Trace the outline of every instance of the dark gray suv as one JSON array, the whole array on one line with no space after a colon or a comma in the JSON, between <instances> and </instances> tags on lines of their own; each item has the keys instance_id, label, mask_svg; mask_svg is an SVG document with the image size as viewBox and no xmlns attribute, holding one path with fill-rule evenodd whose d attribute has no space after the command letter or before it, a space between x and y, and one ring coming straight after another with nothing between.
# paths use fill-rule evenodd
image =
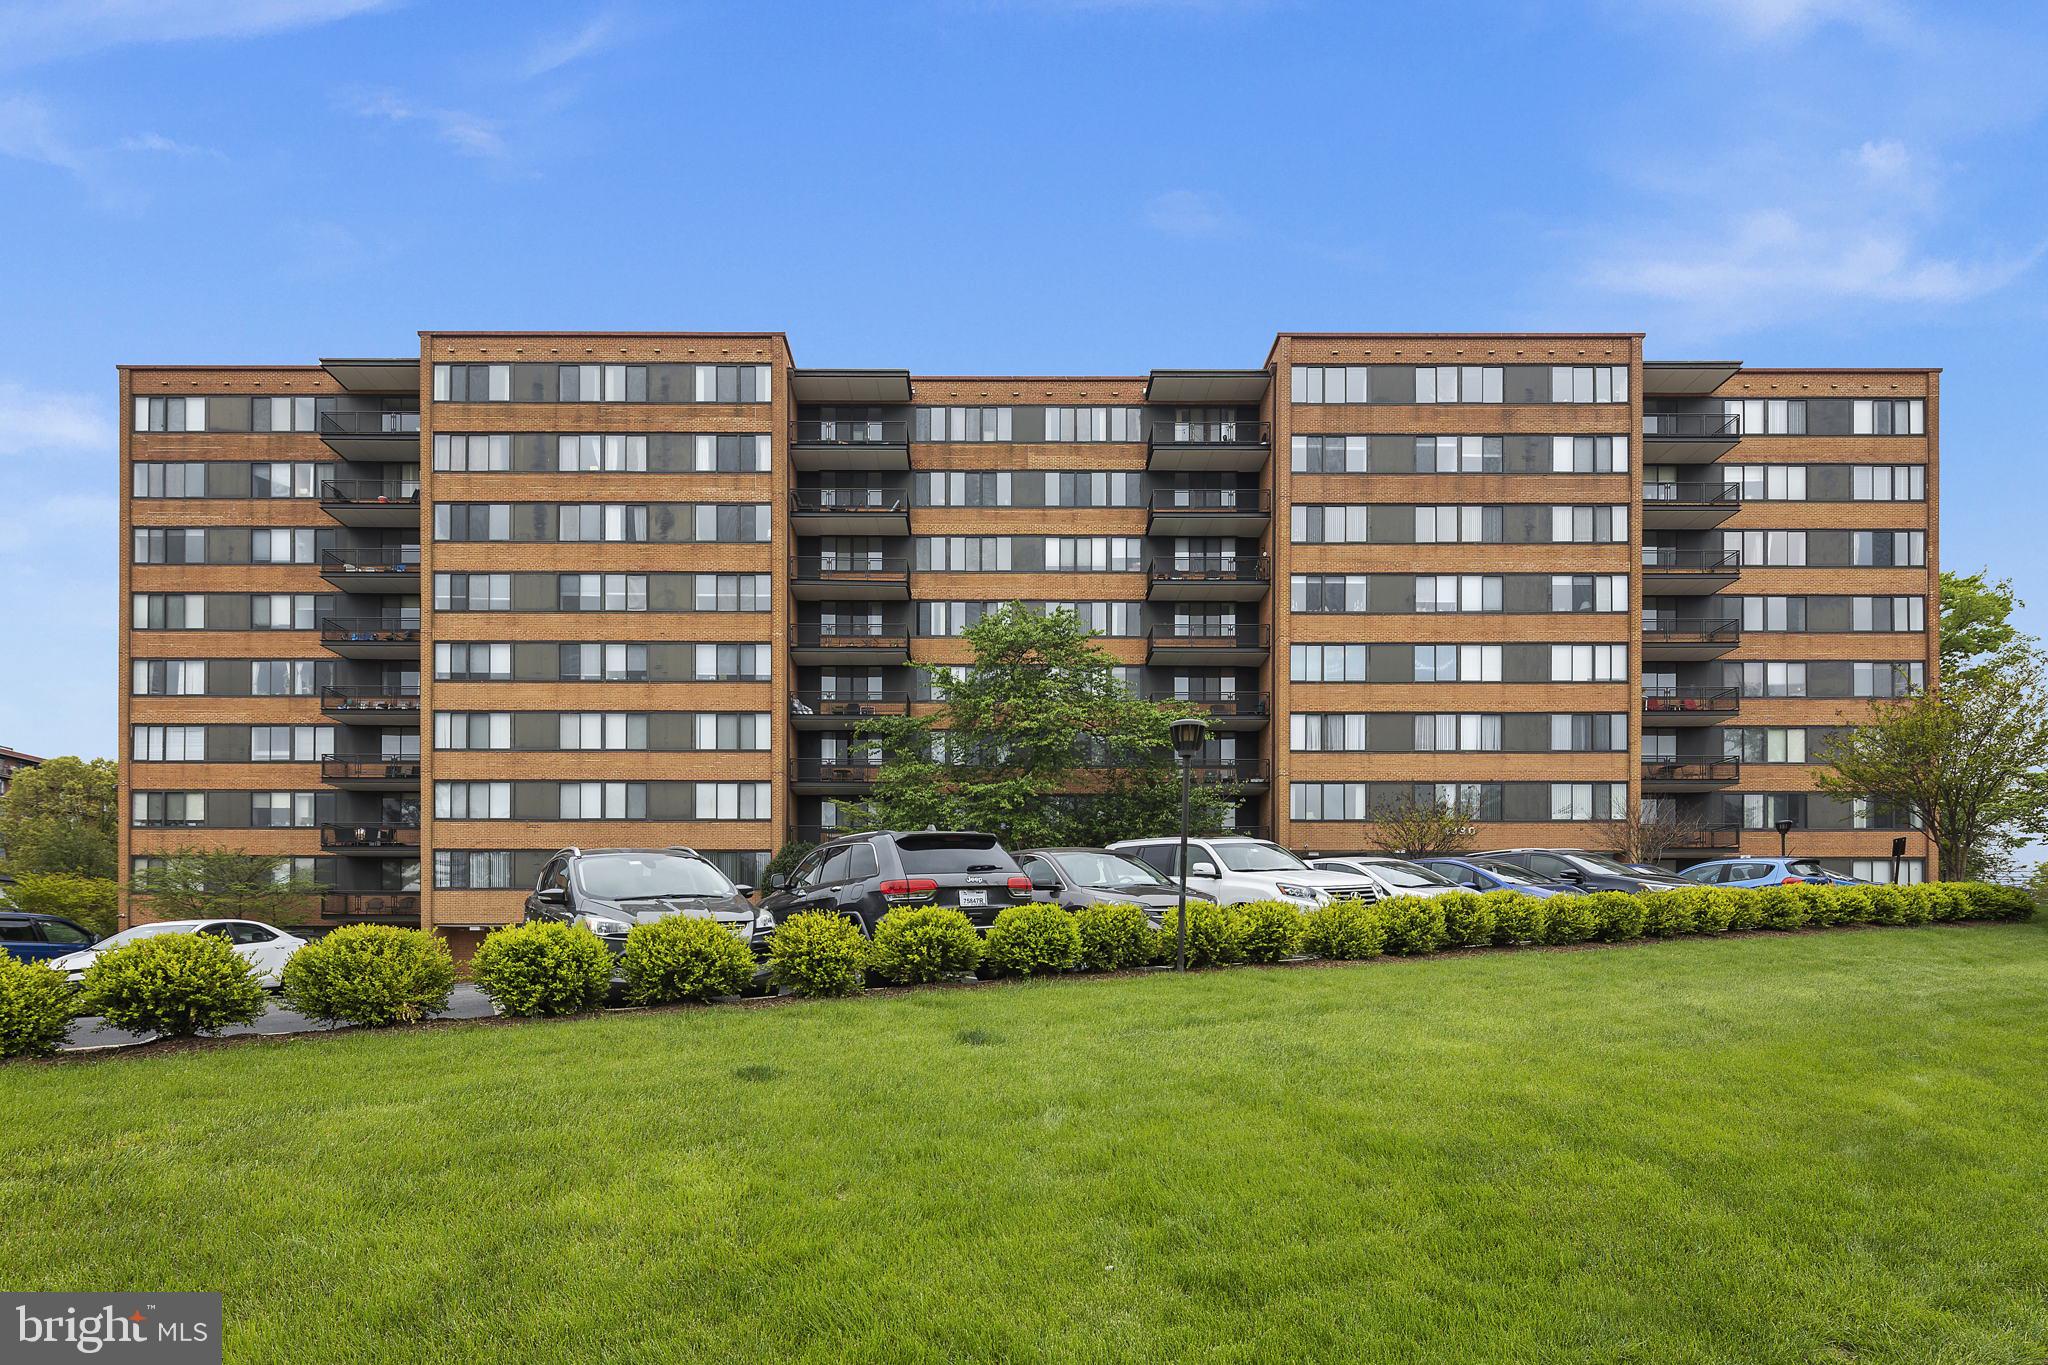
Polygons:
<instances>
[{"instance_id":1,"label":"dark gray suv","mask_svg":"<svg viewBox=\"0 0 2048 1365\"><path fill-rule=\"evenodd\" d=\"M830 911L855 919L867 933L893 908L936 906L960 909L977 928L986 929L1004 908L1036 899L1029 881L993 835L957 831L873 832L839 838L817 847L786 878L770 877L762 907L778 921L800 911Z\"/></svg>"},{"instance_id":2,"label":"dark gray suv","mask_svg":"<svg viewBox=\"0 0 2048 1365\"><path fill-rule=\"evenodd\" d=\"M1178 885L1166 880L1149 865L1125 855L1098 848L1047 848L1021 851L1016 858L1038 894L1071 910L1094 904L1134 903L1144 909L1155 924L1178 907ZM1212 901L1207 893L1189 889L1189 903Z\"/></svg>"},{"instance_id":3,"label":"dark gray suv","mask_svg":"<svg viewBox=\"0 0 2048 1365\"><path fill-rule=\"evenodd\" d=\"M525 919L584 925L596 933L615 955L623 952L629 930L636 924L678 915L712 919L726 926L759 956L765 956L774 920L750 904L743 893L717 867L690 848L581 850L573 847L558 852L544 865L525 907Z\"/></svg>"}]
</instances>

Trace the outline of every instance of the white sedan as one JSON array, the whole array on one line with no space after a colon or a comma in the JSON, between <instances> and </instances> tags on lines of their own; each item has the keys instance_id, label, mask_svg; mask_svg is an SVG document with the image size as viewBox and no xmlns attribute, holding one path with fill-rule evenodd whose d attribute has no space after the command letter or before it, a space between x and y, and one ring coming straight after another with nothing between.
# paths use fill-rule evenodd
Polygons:
<instances>
[{"instance_id":1,"label":"white sedan","mask_svg":"<svg viewBox=\"0 0 2048 1365\"><path fill-rule=\"evenodd\" d=\"M1382 898L1401 895L1431 897L1448 894L1464 889L1433 871L1404 859L1379 855L1308 858L1309 867L1322 871L1364 875L1383 887Z\"/></svg>"},{"instance_id":2,"label":"white sedan","mask_svg":"<svg viewBox=\"0 0 2048 1365\"><path fill-rule=\"evenodd\" d=\"M169 934L213 933L229 941L236 953L251 963L265 988L277 988L286 962L306 941L279 929L253 921L228 919L163 921L140 924L98 942L91 947L54 960L51 965L64 973L75 986L101 953L150 937Z\"/></svg>"}]
</instances>

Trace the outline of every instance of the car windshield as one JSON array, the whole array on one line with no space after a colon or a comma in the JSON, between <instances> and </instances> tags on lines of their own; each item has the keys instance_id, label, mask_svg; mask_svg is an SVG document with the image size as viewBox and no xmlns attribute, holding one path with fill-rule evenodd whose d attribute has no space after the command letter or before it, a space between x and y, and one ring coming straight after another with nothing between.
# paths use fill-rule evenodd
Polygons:
<instances>
[{"instance_id":1,"label":"car windshield","mask_svg":"<svg viewBox=\"0 0 2048 1365\"><path fill-rule=\"evenodd\" d=\"M732 884L716 867L701 858L653 851L588 855L577 860L576 872L581 891L593 898L618 901L649 898L729 896L735 894Z\"/></svg>"},{"instance_id":2,"label":"car windshield","mask_svg":"<svg viewBox=\"0 0 2048 1365\"><path fill-rule=\"evenodd\" d=\"M1052 860L1075 882L1088 888L1105 889L1163 885L1160 876L1149 867L1114 853L1083 851L1051 854Z\"/></svg>"},{"instance_id":3,"label":"car windshield","mask_svg":"<svg viewBox=\"0 0 2048 1365\"><path fill-rule=\"evenodd\" d=\"M994 837L980 834L923 834L899 837L895 843L905 876L930 876L952 874L1017 871L1014 862Z\"/></svg>"},{"instance_id":4,"label":"car windshield","mask_svg":"<svg viewBox=\"0 0 2048 1365\"><path fill-rule=\"evenodd\" d=\"M1309 870L1303 862L1285 849L1266 841L1211 845L1228 869L1239 872L1301 871ZM1197 856L1191 851L1190 862Z\"/></svg>"},{"instance_id":5,"label":"car windshield","mask_svg":"<svg viewBox=\"0 0 2048 1365\"><path fill-rule=\"evenodd\" d=\"M171 934L192 932L192 926L160 923L151 923L136 926L111 936L94 945L99 948L110 948L117 947L149 937Z\"/></svg>"},{"instance_id":6,"label":"car windshield","mask_svg":"<svg viewBox=\"0 0 2048 1365\"><path fill-rule=\"evenodd\" d=\"M1816 862L1805 860L1794 860L1787 864L1789 871L1796 875L1804 877L1822 877L1827 875L1824 869Z\"/></svg>"},{"instance_id":7,"label":"car windshield","mask_svg":"<svg viewBox=\"0 0 2048 1365\"><path fill-rule=\"evenodd\" d=\"M1455 884L1431 870L1418 865L1402 861L1373 861L1362 864L1365 868L1395 887L1449 887Z\"/></svg>"},{"instance_id":8,"label":"car windshield","mask_svg":"<svg viewBox=\"0 0 2048 1365\"><path fill-rule=\"evenodd\" d=\"M1541 885L1541 879L1535 877L1523 869L1506 863L1474 860L1474 865L1482 869L1496 879L1506 883L1529 885Z\"/></svg>"},{"instance_id":9,"label":"car windshield","mask_svg":"<svg viewBox=\"0 0 2048 1365\"><path fill-rule=\"evenodd\" d=\"M1645 875L1644 871L1599 855L1582 853L1570 855L1573 859L1602 874L1636 878Z\"/></svg>"}]
</instances>

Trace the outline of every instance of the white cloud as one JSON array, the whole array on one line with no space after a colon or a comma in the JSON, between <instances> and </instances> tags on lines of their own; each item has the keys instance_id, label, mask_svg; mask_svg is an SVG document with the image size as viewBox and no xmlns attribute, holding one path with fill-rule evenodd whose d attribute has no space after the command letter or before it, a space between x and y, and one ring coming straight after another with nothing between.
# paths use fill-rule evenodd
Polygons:
<instances>
[{"instance_id":1,"label":"white cloud","mask_svg":"<svg viewBox=\"0 0 2048 1365\"><path fill-rule=\"evenodd\" d=\"M416 105L388 90L370 92L357 98L352 105L353 111L362 117L383 119L395 123L417 122L430 129L439 140L467 155L493 159L504 157L508 150L499 126L494 120L466 111Z\"/></svg>"},{"instance_id":2,"label":"white cloud","mask_svg":"<svg viewBox=\"0 0 2048 1365\"><path fill-rule=\"evenodd\" d=\"M118 145L121 151L134 153L164 155L187 158L196 157L224 158L224 154L215 149L180 142L152 131L122 138Z\"/></svg>"},{"instance_id":3,"label":"white cloud","mask_svg":"<svg viewBox=\"0 0 2048 1365\"><path fill-rule=\"evenodd\" d=\"M74 393L32 391L16 383L0 382L0 456L38 455L90 451L111 455L116 446L111 399L94 400Z\"/></svg>"},{"instance_id":4,"label":"white cloud","mask_svg":"<svg viewBox=\"0 0 2048 1365\"><path fill-rule=\"evenodd\" d=\"M82 176L87 170L87 154L57 129L48 105L36 97L24 94L0 95L0 155L60 168Z\"/></svg>"},{"instance_id":5,"label":"white cloud","mask_svg":"<svg viewBox=\"0 0 2048 1365\"><path fill-rule=\"evenodd\" d=\"M0 4L0 66L19 67L121 45L253 37L318 25L388 7L394 0L7 0Z\"/></svg>"},{"instance_id":6,"label":"white cloud","mask_svg":"<svg viewBox=\"0 0 2048 1365\"><path fill-rule=\"evenodd\" d=\"M1711 21L1732 35L1759 42L1799 36L1827 24L1844 24L1883 38L1896 38L1903 34L1908 22L1899 8L1888 0L1665 0L1666 7L1680 9Z\"/></svg>"},{"instance_id":7,"label":"white cloud","mask_svg":"<svg viewBox=\"0 0 2048 1365\"><path fill-rule=\"evenodd\" d=\"M1193 238L1219 236L1232 230L1235 221L1226 206L1216 196L1192 190L1178 189L1155 195L1145 206L1145 220L1153 229L1169 235Z\"/></svg>"},{"instance_id":8,"label":"white cloud","mask_svg":"<svg viewBox=\"0 0 2048 1365\"><path fill-rule=\"evenodd\" d=\"M529 79L548 74L614 46L621 38L621 27L615 15L606 13L595 16L571 33L546 40L536 46L519 66L520 77Z\"/></svg>"}]
</instances>

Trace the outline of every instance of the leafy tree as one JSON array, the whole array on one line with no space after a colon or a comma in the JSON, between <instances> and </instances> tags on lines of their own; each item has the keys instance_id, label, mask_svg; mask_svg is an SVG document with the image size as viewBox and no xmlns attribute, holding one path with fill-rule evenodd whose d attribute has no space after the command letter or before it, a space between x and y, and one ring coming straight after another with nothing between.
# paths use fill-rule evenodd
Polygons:
<instances>
[{"instance_id":1,"label":"leafy tree","mask_svg":"<svg viewBox=\"0 0 2048 1365\"><path fill-rule=\"evenodd\" d=\"M118 767L111 759L85 760L70 756L47 759L40 766L18 770L0 798L0 852L4 852L6 869L17 877L24 873L68 873L91 878L115 878L117 857Z\"/></svg>"},{"instance_id":2,"label":"leafy tree","mask_svg":"<svg viewBox=\"0 0 2048 1365\"><path fill-rule=\"evenodd\" d=\"M1472 849L1477 839L1473 811L1464 804L1432 798L1423 799L1411 794L1381 802L1373 812L1371 839L1375 850L1397 857L1452 856Z\"/></svg>"},{"instance_id":3,"label":"leafy tree","mask_svg":"<svg viewBox=\"0 0 2048 1365\"><path fill-rule=\"evenodd\" d=\"M782 845L770 859L762 873L762 883L765 887L771 878L778 875L787 877L801 860L816 848L816 844L806 840L792 839Z\"/></svg>"},{"instance_id":4,"label":"leafy tree","mask_svg":"<svg viewBox=\"0 0 2048 1365\"><path fill-rule=\"evenodd\" d=\"M1987 569L1966 576L1944 571L1940 577L1940 678L1946 682L1985 667L2028 641L2011 619L2013 611L2025 604L2018 599L2010 579L1987 581Z\"/></svg>"},{"instance_id":5,"label":"leafy tree","mask_svg":"<svg viewBox=\"0 0 2048 1365\"><path fill-rule=\"evenodd\" d=\"M290 860L282 856L187 848L163 855L161 863L136 873L130 891L146 898L155 919L247 918L279 925L305 921L326 887L291 870Z\"/></svg>"},{"instance_id":6,"label":"leafy tree","mask_svg":"<svg viewBox=\"0 0 2048 1365\"><path fill-rule=\"evenodd\" d=\"M1092 631L1071 612L1038 613L1015 602L984 617L964 633L975 661L965 670L921 664L941 705L934 715L874 718L859 726L855 742L884 751L874 795L856 808L856 817L872 827L973 829L995 834L1008 846L1085 845L1178 831L1180 810L1179 774L1171 743L1170 721L1193 712L1135 697L1114 674L1115 661L1091 641ZM1216 829L1234 791L1203 783L1190 805L1193 829Z\"/></svg>"},{"instance_id":7,"label":"leafy tree","mask_svg":"<svg viewBox=\"0 0 2048 1365\"><path fill-rule=\"evenodd\" d=\"M117 883L110 879L80 876L68 873L28 873L20 875L6 891L7 898L20 910L63 917L71 920L103 937L115 931L117 920Z\"/></svg>"}]
</instances>

